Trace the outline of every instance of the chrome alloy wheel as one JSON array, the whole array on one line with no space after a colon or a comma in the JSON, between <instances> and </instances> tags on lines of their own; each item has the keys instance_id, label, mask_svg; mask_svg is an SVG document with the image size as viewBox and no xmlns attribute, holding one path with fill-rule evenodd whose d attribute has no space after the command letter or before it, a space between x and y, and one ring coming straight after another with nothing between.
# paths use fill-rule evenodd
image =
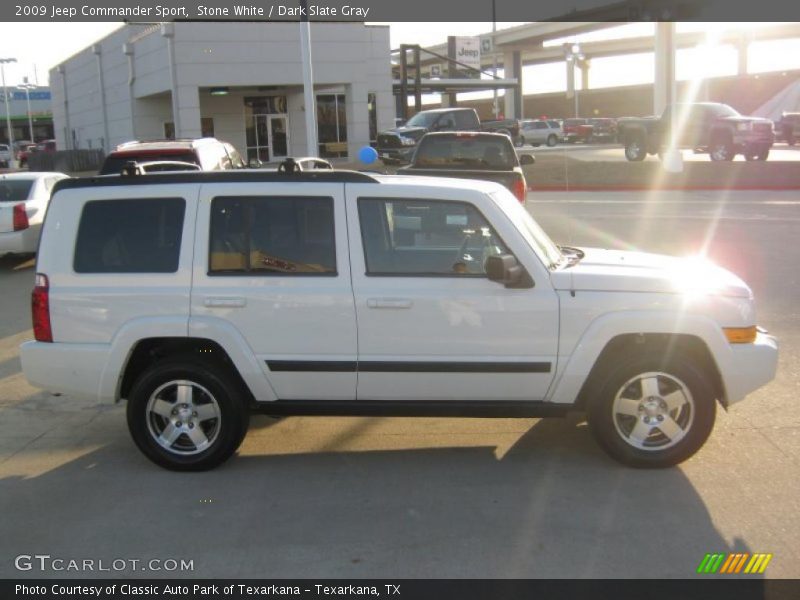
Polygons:
<instances>
[{"instance_id":1,"label":"chrome alloy wheel","mask_svg":"<svg viewBox=\"0 0 800 600\"><path fill-rule=\"evenodd\" d=\"M221 422L221 412L218 402L206 388L189 380L174 380L166 383L157 388L149 398L146 409L147 429L155 441L163 448L175 454L188 456L200 453L212 446L219 435Z\"/></svg>"},{"instance_id":2,"label":"chrome alloy wheel","mask_svg":"<svg viewBox=\"0 0 800 600\"><path fill-rule=\"evenodd\" d=\"M693 423L695 412L694 400L687 386L674 376L661 372L648 372L640 374L629 380L622 386L616 395L612 407L614 424L617 432L628 444L638 449L648 451L662 451L675 445L687 435Z\"/></svg>"}]
</instances>

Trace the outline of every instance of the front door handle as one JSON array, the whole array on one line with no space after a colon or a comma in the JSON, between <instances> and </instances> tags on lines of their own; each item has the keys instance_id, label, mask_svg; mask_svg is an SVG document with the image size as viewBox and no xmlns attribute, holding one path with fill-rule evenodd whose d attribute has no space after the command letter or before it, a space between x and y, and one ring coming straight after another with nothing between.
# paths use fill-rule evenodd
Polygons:
<instances>
[{"instance_id":1,"label":"front door handle","mask_svg":"<svg viewBox=\"0 0 800 600\"><path fill-rule=\"evenodd\" d=\"M401 309L408 309L412 307L413 303L411 299L395 298L371 298L367 300L367 306L370 308Z\"/></svg>"},{"instance_id":2,"label":"front door handle","mask_svg":"<svg viewBox=\"0 0 800 600\"><path fill-rule=\"evenodd\" d=\"M246 307L246 299L242 297L205 297L203 303L205 307L233 308Z\"/></svg>"}]
</instances>

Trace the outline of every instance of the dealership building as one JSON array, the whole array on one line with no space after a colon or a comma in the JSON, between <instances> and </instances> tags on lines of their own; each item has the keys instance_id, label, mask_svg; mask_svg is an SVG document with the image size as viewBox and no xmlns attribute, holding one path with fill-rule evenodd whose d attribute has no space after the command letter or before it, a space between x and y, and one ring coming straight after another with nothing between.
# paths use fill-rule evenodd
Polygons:
<instances>
[{"instance_id":1,"label":"dealership building","mask_svg":"<svg viewBox=\"0 0 800 600\"><path fill-rule=\"evenodd\" d=\"M395 107L389 63L390 47L388 26L368 26L361 23L312 23L310 27L319 148L307 149L304 95L299 23L179 22L150 25L128 24L49 71L55 135L59 149L102 149L107 152L120 143L135 139L190 138L212 136L233 143L245 157L271 161L286 156L316 155L333 158L356 158L359 149L375 139L376 132L394 125Z\"/></svg>"}]
</instances>

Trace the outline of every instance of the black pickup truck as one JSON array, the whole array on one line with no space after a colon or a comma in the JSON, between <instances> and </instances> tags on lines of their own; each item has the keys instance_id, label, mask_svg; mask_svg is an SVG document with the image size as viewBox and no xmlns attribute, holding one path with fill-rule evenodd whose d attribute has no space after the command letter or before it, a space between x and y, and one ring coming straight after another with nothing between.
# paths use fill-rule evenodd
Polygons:
<instances>
[{"instance_id":1,"label":"black pickup truck","mask_svg":"<svg viewBox=\"0 0 800 600\"><path fill-rule=\"evenodd\" d=\"M506 134L515 144L519 138L520 124L519 120L513 119L492 120L481 122L474 108L443 108L423 111L419 112L401 126L379 133L377 137L377 151L384 164L401 164L410 162L416 148L416 144L426 133L449 131L492 132Z\"/></svg>"},{"instance_id":2,"label":"black pickup truck","mask_svg":"<svg viewBox=\"0 0 800 600\"><path fill-rule=\"evenodd\" d=\"M501 183L511 191L520 202L526 201L527 183L521 166L534 164L534 156L525 154L518 157L511 140L505 134L472 132L441 132L427 134L421 139L417 150L410 165L398 169L396 174L461 178L486 180Z\"/></svg>"},{"instance_id":3,"label":"black pickup truck","mask_svg":"<svg viewBox=\"0 0 800 600\"><path fill-rule=\"evenodd\" d=\"M625 146L625 155L628 161L641 161L649 154L662 154L668 144L672 117L676 112L675 131L677 138L676 147L693 150L698 153L708 153L713 161L730 161L738 154L743 154L747 160L766 160L775 139L772 122L767 119L743 116L727 104L713 103L686 103L667 107L661 117L625 118L618 120L617 127L618 137Z\"/></svg>"}]
</instances>

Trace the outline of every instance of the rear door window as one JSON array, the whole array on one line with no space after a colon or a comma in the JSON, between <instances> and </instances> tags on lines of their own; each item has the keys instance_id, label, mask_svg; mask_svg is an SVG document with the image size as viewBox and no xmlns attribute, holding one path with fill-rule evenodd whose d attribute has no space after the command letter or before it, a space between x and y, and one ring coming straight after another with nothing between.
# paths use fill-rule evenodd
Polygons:
<instances>
[{"instance_id":1,"label":"rear door window","mask_svg":"<svg viewBox=\"0 0 800 600\"><path fill-rule=\"evenodd\" d=\"M334 229L333 199L329 197L242 197L214 197L211 208L211 219L209 273L220 275L337 275Z\"/></svg>"},{"instance_id":2,"label":"rear door window","mask_svg":"<svg viewBox=\"0 0 800 600\"><path fill-rule=\"evenodd\" d=\"M173 273L178 270L185 206L184 198L147 198L143 199L95 200L87 202L82 210L74 256L74 270L78 273Z\"/></svg>"}]
</instances>

